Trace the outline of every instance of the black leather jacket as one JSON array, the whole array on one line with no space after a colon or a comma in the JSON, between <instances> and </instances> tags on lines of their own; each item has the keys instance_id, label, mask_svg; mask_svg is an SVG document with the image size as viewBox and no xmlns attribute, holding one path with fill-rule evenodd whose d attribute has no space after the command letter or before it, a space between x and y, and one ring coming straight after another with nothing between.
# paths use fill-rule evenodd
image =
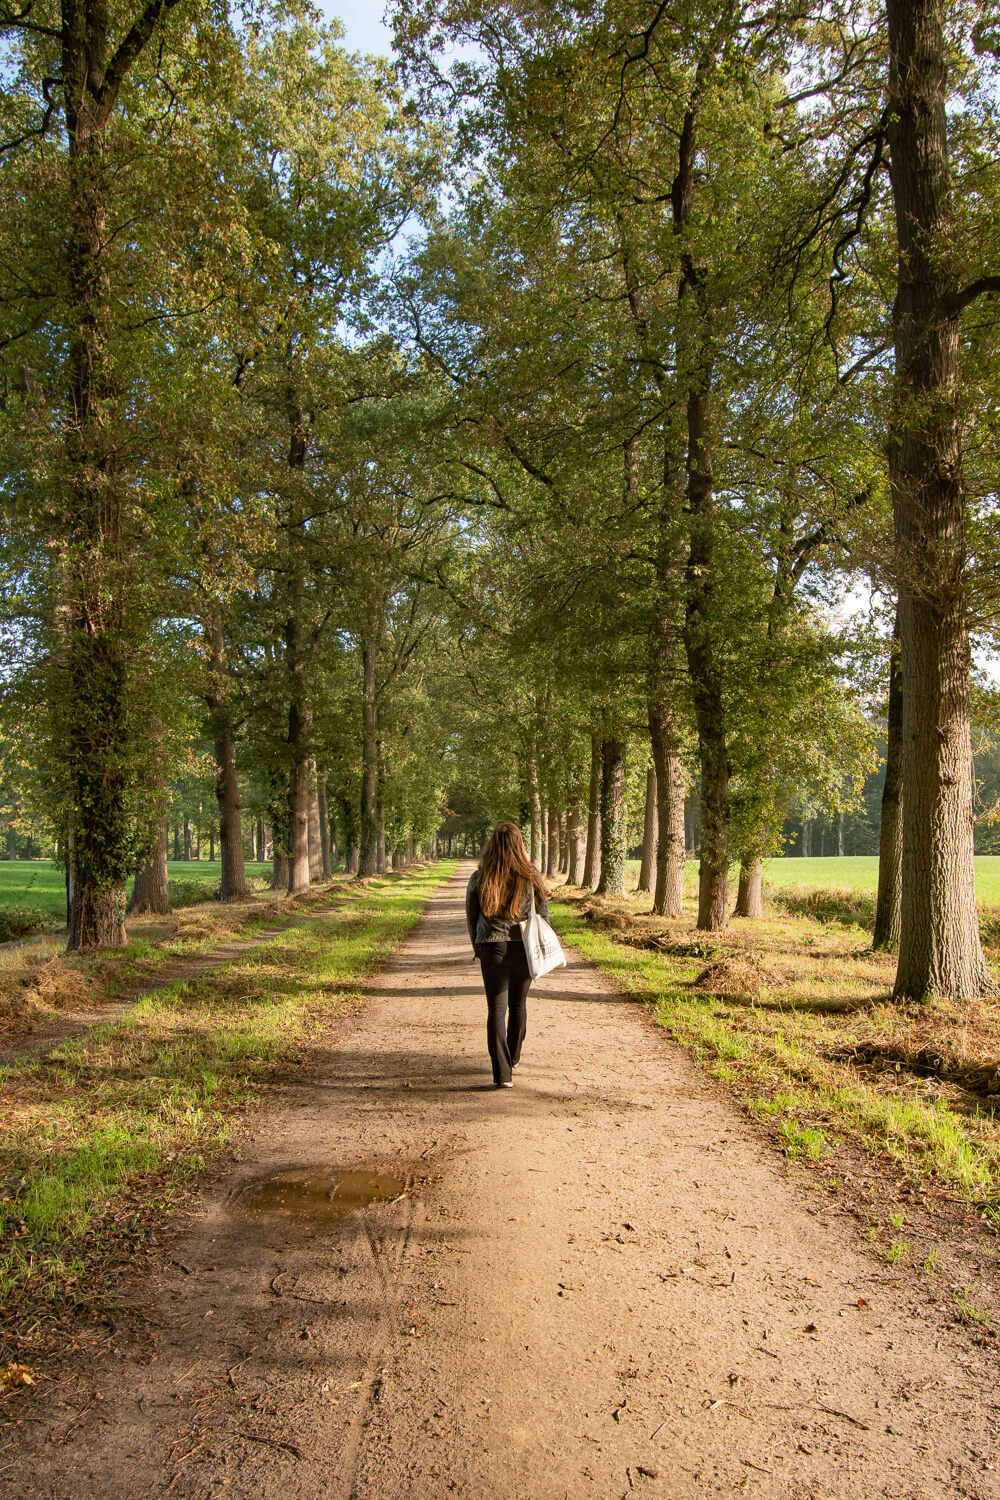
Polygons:
<instances>
[{"instance_id":1,"label":"black leather jacket","mask_svg":"<svg viewBox=\"0 0 1000 1500\"><path fill-rule=\"evenodd\" d=\"M466 900L466 912L469 935L474 947L478 948L481 943L516 941L522 940L519 922L512 919L503 913L488 917L482 910L478 895L479 869L472 874L467 887ZM544 895L535 892L535 910L548 919L548 904ZM529 915L529 896L526 894L519 917L523 920Z\"/></svg>"}]
</instances>

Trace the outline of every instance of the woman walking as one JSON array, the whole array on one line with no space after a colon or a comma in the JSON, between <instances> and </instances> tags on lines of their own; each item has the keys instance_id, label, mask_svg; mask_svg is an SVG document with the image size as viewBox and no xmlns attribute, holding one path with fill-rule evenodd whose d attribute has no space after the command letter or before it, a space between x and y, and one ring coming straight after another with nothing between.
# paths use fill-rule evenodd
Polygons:
<instances>
[{"instance_id":1,"label":"woman walking","mask_svg":"<svg viewBox=\"0 0 1000 1500\"><path fill-rule=\"evenodd\" d=\"M467 887L466 910L470 938L481 966L488 1006L487 1039L495 1087L512 1087L512 1069L518 1064L526 1028L526 1001L531 978L519 923L528 918L532 900L538 912L547 919L548 911L545 888L538 870L530 863L518 825L504 821L497 824Z\"/></svg>"}]
</instances>

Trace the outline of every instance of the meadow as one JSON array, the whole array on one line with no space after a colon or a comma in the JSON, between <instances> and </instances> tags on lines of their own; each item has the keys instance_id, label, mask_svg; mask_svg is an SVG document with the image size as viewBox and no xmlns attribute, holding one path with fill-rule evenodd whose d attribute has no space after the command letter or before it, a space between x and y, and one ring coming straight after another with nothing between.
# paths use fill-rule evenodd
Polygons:
<instances>
[{"instance_id":1,"label":"meadow","mask_svg":"<svg viewBox=\"0 0 1000 1500\"><path fill-rule=\"evenodd\" d=\"M765 867L765 893L799 887L825 891L847 891L875 896L878 880L878 856L872 855L815 858L783 857L769 860ZM1000 908L1000 855L981 855L975 859L977 898L982 905ZM685 870L685 892L692 895L697 889L697 862L688 860ZM633 891L637 883L640 865L638 860L629 860L628 865L628 882ZM738 867L734 866L730 872L734 890L738 874Z\"/></svg>"},{"instance_id":2,"label":"meadow","mask_svg":"<svg viewBox=\"0 0 1000 1500\"><path fill-rule=\"evenodd\" d=\"M0 908L32 909L44 913L46 922L61 925L65 920L65 872L61 865L51 860L0 861ZM220 861L168 861L168 872L172 903L177 906L189 905L210 897L213 887L218 886L221 874ZM255 881L270 880L271 864L247 862L247 874Z\"/></svg>"}]
</instances>

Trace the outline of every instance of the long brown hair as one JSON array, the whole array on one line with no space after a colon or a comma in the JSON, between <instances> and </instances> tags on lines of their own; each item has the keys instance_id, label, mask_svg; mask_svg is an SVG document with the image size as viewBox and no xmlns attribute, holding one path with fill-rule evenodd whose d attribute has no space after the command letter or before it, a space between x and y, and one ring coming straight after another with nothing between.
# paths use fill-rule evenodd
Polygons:
<instances>
[{"instance_id":1,"label":"long brown hair","mask_svg":"<svg viewBox=\"0 0 1000 1500\"><path fill-rule=\"evenodd\" d=\"M478 890L480 905L486 916L505 915L514 921L520 920L524 903L530 888L544 896L545 888L538 872L529 860L520 829L517 824L502 820L495 827L484 849L480 860Z\"/></svg>"}]
</instances>

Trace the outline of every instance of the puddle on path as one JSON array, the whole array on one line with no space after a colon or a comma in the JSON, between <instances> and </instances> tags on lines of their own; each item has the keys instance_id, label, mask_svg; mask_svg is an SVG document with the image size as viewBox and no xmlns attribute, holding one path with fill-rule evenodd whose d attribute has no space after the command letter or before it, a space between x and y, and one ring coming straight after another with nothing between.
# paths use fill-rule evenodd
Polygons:
<instances>
[{"instance_id":1,"label":"puddle on path","mask_svg":"<svg viewBox=\"0 0 1000 1500\"><path fill-rule=\"evenodd\" d=\"M334 1168L322 1169L296 1168L282 1171L247 1186L238 1196L240 1205L253 1211L285 1215L294 1219L321 1221L335 1220L371 1203L389 1201L401 1195L406 1189L405 1178L371 1171L345 1171Z\"/></svg>"}]
</instances>

